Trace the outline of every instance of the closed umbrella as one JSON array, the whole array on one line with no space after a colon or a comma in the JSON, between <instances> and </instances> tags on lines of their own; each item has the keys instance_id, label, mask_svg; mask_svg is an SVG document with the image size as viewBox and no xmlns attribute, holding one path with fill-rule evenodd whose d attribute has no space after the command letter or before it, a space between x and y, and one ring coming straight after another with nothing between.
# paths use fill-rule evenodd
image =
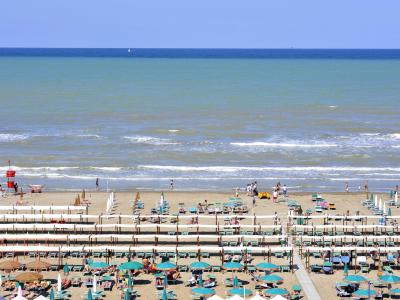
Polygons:
<instances>
[{"instance_id":1,"label":"closed umbrella","mask_svg":"<svg viewBox=\"0 0 400 300\"><path fill-rule=\"evenodd\" d=\"M166 288L164 288L162 296L162 300L168 300L168 298Z\"/></svg>"},{"instance_id":2,"label":"closed umbrella","mask_svg":"<svg viewBox=\"0 0 400 300\"><path fill-rule=\"evenodd\" d=\"M70 271L70 266L69 268L68 264L65 264L63 268L63 272L66 274L68 274Z\"/></svg>"},{"instance_id":3,"label":"closed umbrella","mask_svg":"<svg viewBox=\"0 0 400 300\"><path fill-rule=\"evenodd\" d=\"M61 276L62 275L58 274L57 285L57 291L60 292L61 292L62 288L62 283Z\"/></svg>"},{"instance_id":4,"label":"closed umbrella","mask_svg":"<svg viewBox=\"0 0 400 300\"><path fill-rule=\"evenodd\" d=\"M50 300L55 300L55 297L53 288L51 288L50 293Z\"/></svg>"},{"instance_id":5,"label":"closed umbrella","mask_svg":"<svg viewBox=\"0 0 400 300\"><path fill-rule=\"evenodd\" d=\"M96 293L97 291L97 280L96 275L94 275L93 280L93 293Z\"/></svg>"},{"instance_id":6,"label":"closed umbrella","mask_svg":"<svg viewBox=\"0 0 400 300\"><path fill-rule=\"evenodd\" d=\"M93 297L91 289L89 289L87 297L87 300L93 300Z\"/></svg>"},{"instance_id":7,"label":"closed umbrella","mask_svg":"<svg viewBox=\"0 0 400 300\"><path fill-rule=\"evenodd\" d=\"M202 274L200 274L199 281L199 286L202 287L203 287L203 281Z\"/></svg>"},{"instance_id":8,"label":"closed umbrella","mask_svg":"<svg viewBox=\"0 0 400 300\"><path fill-rule=\"evenodd\" d=\"M347 277L349 269L348 266L348 265L349 264L345 263L344 269L344 273Z\"/></svg>"},{"instance_id":9,"label":"closed umbrella","mask_svg":"<svg viewBox=\"0 0 400 300\"><path fill-rule=\"evenodd\" d=\"M130 300L130 289L129 288L125 291L124 300Z\"/></svg>"},{"instance_id":10,"label":"closed umbrella","mask_svg":"<svg viewBox=\"0 0 400 300\"><path fill-rule=\"evenodd\" d=\"M233 287L239 287L239 281L237 276L234 276L233 281Z\"/></svg>"}]
</instances>

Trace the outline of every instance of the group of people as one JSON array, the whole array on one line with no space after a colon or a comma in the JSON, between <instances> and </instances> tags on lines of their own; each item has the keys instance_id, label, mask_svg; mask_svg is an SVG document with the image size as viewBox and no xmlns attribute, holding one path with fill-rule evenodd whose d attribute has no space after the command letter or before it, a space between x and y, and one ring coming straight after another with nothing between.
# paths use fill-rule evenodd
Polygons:
<instances>
[{"instance_id":1,"label":"group of people","mask_svg":"<svg viewBox=\"0 0 400 300\"><path fill-rule=\"evenodd\" d=\"M247 184L246 190L247 194L247 196L257 196L258 194L257 181L254 181L254 182Z\"/></svg>"}]
</instances>

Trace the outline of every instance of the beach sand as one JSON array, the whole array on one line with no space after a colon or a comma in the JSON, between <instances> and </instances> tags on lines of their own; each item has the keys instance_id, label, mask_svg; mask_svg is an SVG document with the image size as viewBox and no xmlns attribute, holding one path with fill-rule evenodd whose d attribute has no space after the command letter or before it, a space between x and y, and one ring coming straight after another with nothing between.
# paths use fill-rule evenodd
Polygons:
<instances>
[{"instance_id":1,"label":"beach sand","mask_svg":"<svg viewBox=\"0 0 400 300\"><path fill-rule=\"evenodd\" d=\"M187 208L205 200L209 203L223 202L234 195L232 193L214 192L189 192L167 191L164 196L171 206L170 213L177 212L180 203L184 203ZM361 200L365 199L365 193L329 193L322 196L329 202L335 203L337 210L333 213L343 214L348 211L351 215L358 211L362 214L372 214L361 205ZM250 209L249 214L268 215L277 213L282 223L286 225L288 212L286 203L282 202L274 204L269 200L257 200L256 206L252 208L251 198L242 193L241 196ZM31 194L26 194L23 199L30 205L62 205L73 204L77 193L71 192L53 192L55 193ZM334 287L334 283L343 279L343 270L338 270L331 275L309 273L315 285L323 299L337 299ZM140 274L134 287L141 295L140 299L156 299L154 279L153 275ZM88 191L85 196L91 203L88 210L89 214L102 214L105 210L108 193L102 192L92 192ZM117 201L112 214L132 214L131 202L135 196L136 192L116 192ZM179 299L190 299L190 288L183 286L191 274L187 272L182 274L183 283L169 286L168 290L175 291ZM150 213L150 209L154 207L159 200L160 192L140 192L141 200L146 204L143 213ZM303 210L313 207L310 193L305 193L289 194L289 199L294 199L302 205ZM223 284L223 278L233 276L230 272L216 274L218 284L216 291L219 296L225 296L227 289ZM294 273L285 273L281 272L278 274L284 278L284 282L281 286L290 290L293 284L298 283ZM248 274L237 272L238 278L249 282L245 287L255 291L253 282ZM88 289L83 288L68 288L72 295L71 299L81 299L81 294ZM112 292L106 292L106 298L113 299L120 299L121 293L115 286ZM15 204L19 197L12 196L1 200L3 205ZM58 272L43 272L45 279L56 279ZM220 257L212 256L207 262L216 265L221 264ZM82 263L82 259L74 259L68 258L63 261L70 264ZM178 265L184 265L194 261L196 259L178 259ZM289 264L288 260L272 258L272 262L279 264ZM19 261L25 263L34 259L20 256ZM376 270L365 276L371 279L376 279ZM253 264L263 261L263 257L257 256ZM49 263L57 263L57 259L46 259ZM399 209L393 208L393 214L397 214ZM70 273L70 276L83 276L80 274ZM0 295L7 295L10 293L1 291ZM383 199L387 199L388 195L380 195ZM124 262L126 258L118 260Z\"/></svg>"}]
</instances>

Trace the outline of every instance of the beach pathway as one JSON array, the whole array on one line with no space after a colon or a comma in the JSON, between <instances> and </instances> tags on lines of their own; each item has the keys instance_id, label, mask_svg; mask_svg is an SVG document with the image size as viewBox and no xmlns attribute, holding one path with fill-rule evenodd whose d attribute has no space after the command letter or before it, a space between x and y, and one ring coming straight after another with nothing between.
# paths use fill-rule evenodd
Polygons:
<instances>
[{"instance_id":1,"label":"beach pathway","mask_svg":"<svg viewBox=\"0 0 400 300\"><path fill-rule=\"evenodd\" d=\"M301 285L304 293L309 300L321 300L321 298L315 286L310 277L305 269L300 257L300 256L296 248L295 247L293 254L293 263L298 266L298 271L297 269L295 273L299 282Z\"/></svg>"}]
</instances>

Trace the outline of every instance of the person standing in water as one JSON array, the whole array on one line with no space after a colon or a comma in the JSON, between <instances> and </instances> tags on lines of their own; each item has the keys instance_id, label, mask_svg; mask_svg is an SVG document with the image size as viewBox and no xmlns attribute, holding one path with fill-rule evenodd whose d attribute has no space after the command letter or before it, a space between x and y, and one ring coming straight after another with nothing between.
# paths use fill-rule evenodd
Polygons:
<instances>
[{"instance_id":1,"label":"person standing in water","mask_svg":"<svg viewBox=\"0 0 400 300\"><path fill-rule=\"evenodd\" d=\"M172 178L170 181L170 190L173 191L174 189L174 181Z\"/></svg>"}]
</instances>

